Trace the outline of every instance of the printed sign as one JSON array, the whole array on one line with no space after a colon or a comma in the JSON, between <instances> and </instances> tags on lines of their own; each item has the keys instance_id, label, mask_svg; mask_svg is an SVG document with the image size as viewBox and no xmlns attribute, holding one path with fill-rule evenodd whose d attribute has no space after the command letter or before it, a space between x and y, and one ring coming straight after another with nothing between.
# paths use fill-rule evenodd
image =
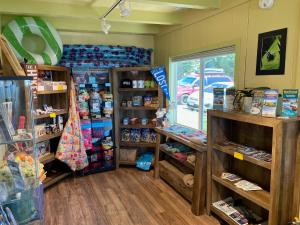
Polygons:
<instances>
[{"instance_id":1,"label":"printed sign","mask_svg":"<svg viewBox=\"0 0 300 225\"><path fill-rule=\"evenodd\" d=\"M37 65L33 65L27 64L25 66L26 75L34 78L33 79L31 86L33 97L33 98L36 103L37 99L38 82L38 70Z\"/></svg>"},{"instance_id":2,"label":"printed sign","mask_svg":"<svg viewBox=\"0 0 300 225\"><path fill-rule=\"evenodd\" d=\"M168 87L167 78L167 77L164 66L160 66L160 67L155 68L151 70L151 73L161 88L163 92L167 98L169 100L170 100L170 96Z\"/></svg>"}]
</instances>

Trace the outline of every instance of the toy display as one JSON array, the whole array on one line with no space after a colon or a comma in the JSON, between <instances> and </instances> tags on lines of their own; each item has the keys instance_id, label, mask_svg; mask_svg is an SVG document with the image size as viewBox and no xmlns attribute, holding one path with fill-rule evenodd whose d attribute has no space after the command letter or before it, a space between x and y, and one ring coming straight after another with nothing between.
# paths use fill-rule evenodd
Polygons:
<instances>
[{"instance_id":1,"label":"toy display","mask_svg":"<svg viewBox=\"0 0 300 225\"><path fill-rule=\"evenodd\" d=\"M78 175L83 175L106 170L113 169L114 167L114 146L112 138L113 122L112 118L113 116L113 96L111 93L111 84L109 81L109 74L107 70L87 69L73 69L73 75L76 87L77 95L78 112L81 118L81 131L83 136L84 144L88 158L88 166L84 168Z\"/></svg>"},{"instance_id":2,"label":"toy display","mask_svg":"<svg viewBox=\"0 0 300 225\"><path fill-rule=\"evenodd\" d=\"M124 142L129 142L138 143L142 142L147 143L156 143L156 138L157 136L155 132L151 129L145 128L147 129L122 129L121 132L121 141Z\"/></svg>"},{"instance_id":3,"label":"toy display","mask_svg":"<svg viewBox=\"0 0 300 225\"><path fill-rule=\"evenodd\" d=\"M145 96L134 96L130 99L126 100L122 100L121 102L121 106L124 107L142 107L140 106L151 107L158 108L159 106L159 102L158 97L153 97L149 95Z\"/></svg>"},{"instance_id":4,"label":"toy display","mask_svg":"<svg viewBox=\"0 0 300 225\"><path fill-rule=\"evenodd\" d=\"M62 56L63 51L63 47L62 42L59 35L55 29L50 23L39 17L17 17L16 19L8 23L3 30L3 34L6 38L11 46L13 46L13 50L20 61L23 61L25 58L29 64L37 64L56 65L60 60ZM38 54L31 52L27 51L27 49L23 47L23 42L22 44L23 37L30 34L34 34L40 37L44 42L45 46L43 54ZM17 39L13 34L18 32L20 36Z\"/></svg>"}]
</instances>

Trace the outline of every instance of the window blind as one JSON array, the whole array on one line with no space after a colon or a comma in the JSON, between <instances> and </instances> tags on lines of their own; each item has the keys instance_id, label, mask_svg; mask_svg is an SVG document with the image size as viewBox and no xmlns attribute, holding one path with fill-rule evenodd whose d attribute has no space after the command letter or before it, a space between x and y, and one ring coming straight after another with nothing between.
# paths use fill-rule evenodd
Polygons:
<instances>
[{"instance_id":1,"label":"window blind","mask_svg":"<svg viewBox=\"0 0 300 225\"><path fill-rule=\"evenodd\" d=\"M233 45L231 46L225 47L211 50L200 52L192 54L184 55L171 58L172 63L173 62L177 62L181 61L197 59L202 58L217 56L233 53L235 52L235 46Z\"/></svg>"}]
</instances>

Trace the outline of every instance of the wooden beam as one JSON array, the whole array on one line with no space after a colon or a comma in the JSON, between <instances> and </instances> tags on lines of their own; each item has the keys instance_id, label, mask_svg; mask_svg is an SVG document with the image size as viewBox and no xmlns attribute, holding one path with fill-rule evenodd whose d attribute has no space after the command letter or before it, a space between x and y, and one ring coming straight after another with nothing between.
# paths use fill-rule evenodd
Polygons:
<instances>
[{"instance_id":1,"label":"wooden beam","mask_svg":"<svg viewBox=\"0 0 300 225\"><path fill-rule=\"evenodd\" d=\"M51 23L57 30L61 31L84 32L101 32L101 27L99 19L90 19L66 18L60 19L62 18L46 17L41 17L43 18ZM113 33L144 34L155 34L159 33L159 28L160 26L148 24L123 23L117 22L109 22L112 26L109 33ZM17 16L8 15L4 15L2 24L4 25L12 20Z\"/></svg>"},{"instance_id":2,"label":"wooden beam","mask_svg":"<svg viewBox=\"0 0 300 225\"><path fill-rule=\"evenodd\" d=\"M142 2L155 4L159 6L171 6L181 8L201 9L210 9L219 8L220 6L220 0L132 0L130 1L137 2Z\"/></svg>"},{"instance_id":3,"label":"wooden beam","mask_svg":"<svg viewBox=\"0 0 300 225\"><path fill-rule=\"evenodd\" d=\"M94 8L87 6L72 5L66 4L61 4L48 2L44 2L32 1L30 0L25 2L17 0L0 0L0 14L28 15L32 15L50 17L62 18L92 19L96 19L102 16L106 12L107 8L105 7L100 7ZM131 16L124 18L121 17L118 10L114 10L107 18L109 21L118 22L126 22L148 24L172 25L181 24L182 22L182 15L179 13L162 13L156 12L140 11L134 10L131 15Z\"/></svg>"}]
</instances>

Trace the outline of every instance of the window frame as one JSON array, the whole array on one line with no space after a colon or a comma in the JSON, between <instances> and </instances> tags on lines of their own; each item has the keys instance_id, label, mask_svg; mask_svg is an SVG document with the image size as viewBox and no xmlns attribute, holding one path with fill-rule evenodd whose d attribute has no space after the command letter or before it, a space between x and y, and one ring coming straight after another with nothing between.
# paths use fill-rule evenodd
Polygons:
<instances>
[{"instance_id":1,"label":"window frame","mask_svg":"<svg viewBox=\"0 0 300 225\"><path fill-rule=\"evenodd\" d=\"M220 56L228 54L235 54L235 58L234 73L233 77L234 81L234 87L236 86L237 82L236 72L237 68L237 47L234 43L234 45L229 45L225 47L217 48L209 50L201 51L194 53L169 58L169 70L171 75L169 79L171 98L170 116L171 122L183 126L187 126L177 122L177 105L178 107L177 98L177 83L178 85L176 62L200 59L200 70L199 77L200 75L199 96L198 119L198 128L192 128L199 130L204 130L203 125L203 120L204 112L203 108L204 92L204 74L205 66L203 62L206 58L217 56ZM193 127L188 127L191 128Z\"/></svg>"}]
</instances>

